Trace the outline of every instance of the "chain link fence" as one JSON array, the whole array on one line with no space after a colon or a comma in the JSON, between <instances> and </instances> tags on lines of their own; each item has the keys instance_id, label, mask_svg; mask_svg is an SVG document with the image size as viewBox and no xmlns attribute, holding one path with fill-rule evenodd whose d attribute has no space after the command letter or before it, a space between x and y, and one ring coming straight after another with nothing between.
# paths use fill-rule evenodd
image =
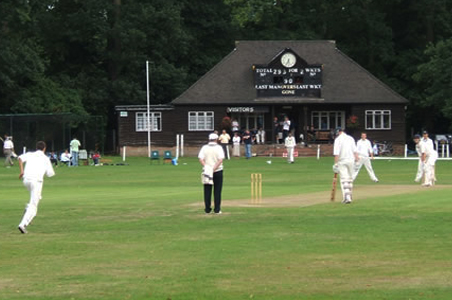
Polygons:
<instances>
[{"instance_id":1,"label":"chain link fence","mask_svg":"<svg viewBox=\"0 0 452 300\"><path fill-rule=\"evenodd\" d=\"M74 136L81 142L82 148L89 152L99 150L101 153L114 151L115 135L114 131L107 132L106 127L106 119L100 116L80 116L68 113L60 114L8 114L0 115L0 135L5 135L12 136L16 153L21 154L25 146L28 149L35 149L36 142L40 140L45 141L47 145L47 151L51 151L59 153L69 148L69 144Z\"/></svg>"}]
</instances>

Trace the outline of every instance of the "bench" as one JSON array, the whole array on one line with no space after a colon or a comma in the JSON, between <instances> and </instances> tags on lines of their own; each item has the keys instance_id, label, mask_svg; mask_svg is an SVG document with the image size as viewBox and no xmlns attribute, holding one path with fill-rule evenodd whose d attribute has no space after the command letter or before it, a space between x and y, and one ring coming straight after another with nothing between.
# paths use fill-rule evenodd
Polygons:
<instances>
[{"instance_id":1,"label":"bench","mask_svg":"<svg viewBox=\"0 0 452 300\"><path fill-rule=\"evenodd\" d=\"M112 159L108 159L100 158L99 162L103 164L108 163L112 163Z\"/></svg>"},{"instance_id":2,"label":"bench","mask_svg":"<svg viewBox=\"0 0 452 300\"><path fill-rule=\"evenodd\" d=\"M329 141L330 139L330 131L316 131L316 140L323 141Z\"/></svg>"}]
</instances>

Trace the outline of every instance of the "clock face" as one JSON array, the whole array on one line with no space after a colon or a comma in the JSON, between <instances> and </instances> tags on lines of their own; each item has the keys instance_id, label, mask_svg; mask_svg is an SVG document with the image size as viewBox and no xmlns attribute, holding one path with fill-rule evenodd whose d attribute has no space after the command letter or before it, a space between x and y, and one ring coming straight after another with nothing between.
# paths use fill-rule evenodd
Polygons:
<instances>
[{"instance_id":1,"label":"clock face","mask_svg":"<svg viewBox=\"0 0 452 300\"><path fill-rule=\"evenodd\" d=\"M294 54L290 53L285 53L281 58L281 62L283 66L289 68L293 67L296 63L296 58Z\"/></svg>"}]
</instances>

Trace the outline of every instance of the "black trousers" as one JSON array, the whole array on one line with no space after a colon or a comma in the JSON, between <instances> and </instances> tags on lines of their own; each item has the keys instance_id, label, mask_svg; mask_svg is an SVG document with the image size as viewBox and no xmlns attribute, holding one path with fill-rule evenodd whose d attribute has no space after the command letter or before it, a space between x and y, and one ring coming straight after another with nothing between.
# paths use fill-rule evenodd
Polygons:
<instances>
[{"instance_id":1,"label":"black trousers","mask_svg":"<svg viewBox=\"0 0 452 300\"><path fill-rule=\"evenodd\" d=\"M214 212L216 213L220 212L221 208L221 197L223 181L223 170L216 172L213 173L213 185L205 184L204 187L204 192L205 212L209 214L212 210L211 205L212 187L213 188L214 194Z\"/></svg>"}]
</instances>

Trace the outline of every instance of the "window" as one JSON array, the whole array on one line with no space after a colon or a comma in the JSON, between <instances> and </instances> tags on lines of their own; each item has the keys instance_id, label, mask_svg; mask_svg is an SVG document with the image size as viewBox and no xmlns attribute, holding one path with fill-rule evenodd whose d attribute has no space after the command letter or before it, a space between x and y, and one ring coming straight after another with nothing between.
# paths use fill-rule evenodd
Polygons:
<instances>
[{"instance_id":1,"label":"window","mask_svg":"<svg viewBox=\"0 0 452 300\"><path fill-rule=\"evenodd\" d=\"M188 121L189 131L212 131L214 128L214 113L210 111L211 112L189 112L189 116Z\"/></svg>"},{"instance_id":2,"label":"window","mask_svg":"<svg viewBox=\"0 0 452 300\"><path fill-rule=\"evenodd\" d=\"M365 110L366 120L365 128L368 129L372 130L381 129L391 129L391 111L389 110L368 110L366 112Z\"/></svg>"},{"instance_id":3,"label":"window","mask_svg":"<svg viewBox=\"0 0 452 300\"><path fill-rule=\"evenodd\" d=\"M315 129L320 130L327 130L334 129L338 127L345 127L345 111L314 111L311 113L312 119L312 125Z\"/></svg>"},{"instance_id":4,"label":"window","mask_svg":"<svg viewBox=\"0 0 452 300\"><path fill-rule=\"evenodd\" d=\"M259 113L253 114L255 113L252 113L248 114L234 114L232 115L232 119L236 119L239 123L240 128L238 129L245 129L249 130L262 128L263 130L264 128L264 115L263 113Z\"/></svg>"},{"instance_id":5,"label":"window","mask_svg":"<svg viewBox=\"0 0 452 300\"><path fill-rule=\"evenodd\" d=\"M148 130L147 125L148 120L147 119L147 113L143 112L137 112L136 115L136 131L138 132L142 131L146 131ZM162 129L161 122L162 118L161 116L161 112L151 112L149 122L151 126L151 131L155 131L154 132L163 130Z\"/></svg>"}]
</instances>

